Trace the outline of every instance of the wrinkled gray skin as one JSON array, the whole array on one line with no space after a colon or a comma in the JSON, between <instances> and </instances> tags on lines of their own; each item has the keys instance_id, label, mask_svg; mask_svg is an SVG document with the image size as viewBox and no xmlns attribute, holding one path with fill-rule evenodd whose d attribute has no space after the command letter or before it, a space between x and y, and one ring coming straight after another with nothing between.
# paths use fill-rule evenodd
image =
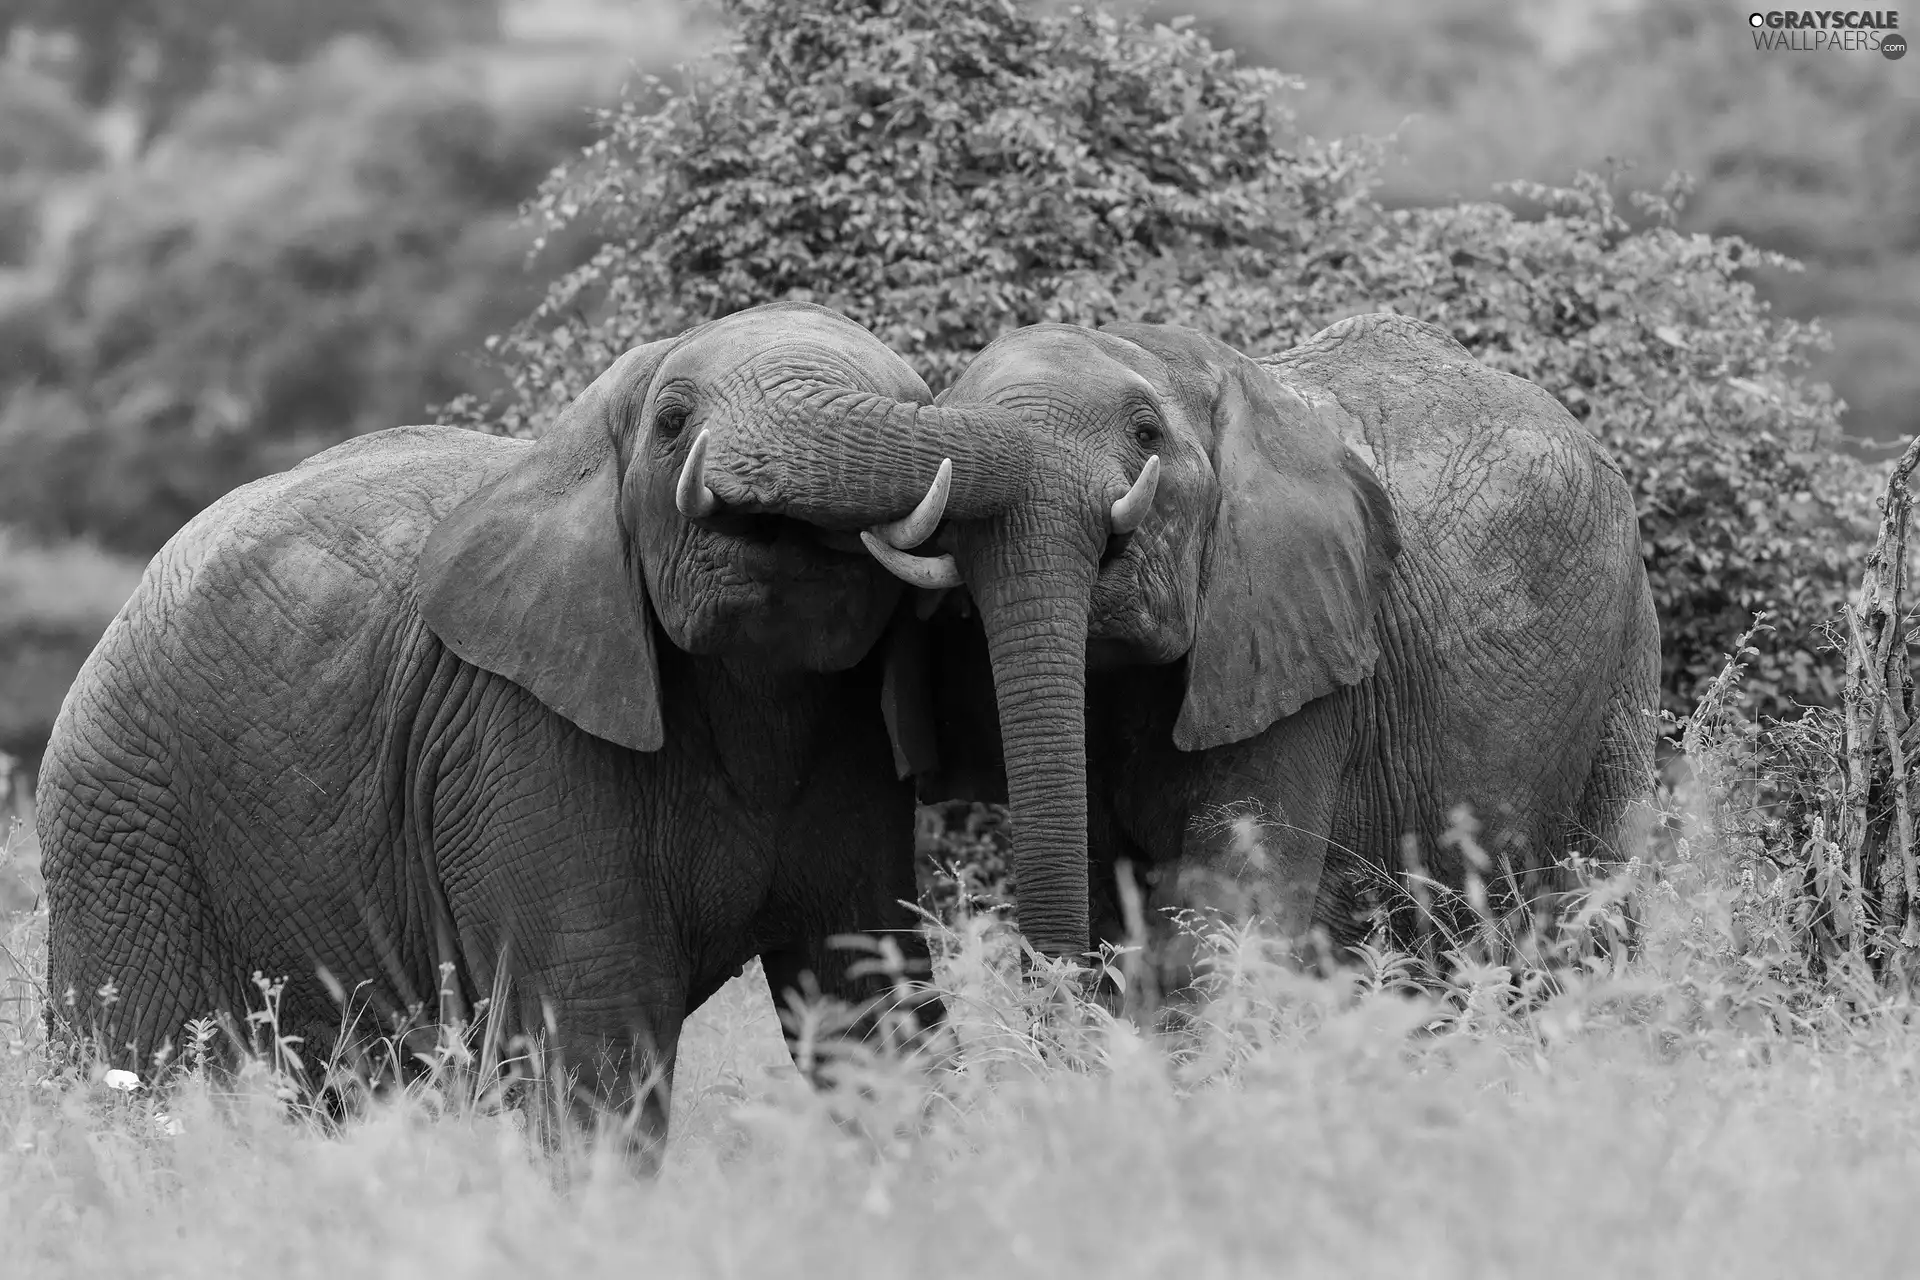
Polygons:
<instances>
[{"instance_id":1,"label":"wrinkled gray skin","mask_svg":"<svg viewBox=\"0 0 1920 1280\"><path fill-rule=\"evenodd\" d=\"M38 825L51 910L49 981L79 1031L96 1031L121 1065L143 1069L192 1017L259 1004L249 974L286 977L280 1025L321 1062L342 1018L320 972L366 1000L372 1031L416 1001L433 1013L445 962L455 1003L470 1010L504 981L507 998L490 1012L506 1034L540 1029L550 1006L559 1048L598 1103L639 1117L629 1135L645 1161L664 1134L664 1087L630 1108L637 1074L670 1067L683 1018L757 955L777 998L811 971L828 993L874 995L828 940L843 931L892 931L912 961L927 954L910 914L913 797L886 727L898 714L884 640L905 593L844 531L904 516L923 496L943 454L918 449L922 429L992 444L992 429L956 427L905 363L859 326L825 309L791 304L754 309L624 354L534 443L449 428L405 427L360 438L229 494L181 530L156 558L72 686L45 757ZM675 494L693 440L706 431L708 510L685 516ZM950 510L991 511L991 486L967 480L961 455ZM884 436L895 465L882 475L872 451Z\"/></svg>"},{"instance_id":2,"label":"wrinkled gray skin","mask_svg":"<svg viewBox=\"0 0 1920 1280\"><path fill-rule=\"evenodd\" d=\"M1540 387L1482 366L1438 328L1382 313L1339 322L1293 350L1256 362L1195 331L1160 325L1037 326L1008 335L981 353L940 404L1012 416L1029 438L1025 491L992 519L951 521L919 555L948 554L980 610L973 676L965 638L934 636L935 659L980 700L989 663L1005 757L992 758L961 697L942 712L941 764L972 774L983 797L1001 768L1013 810L1019 922L1039 951L1066 955L1123 935L1112 876L1116 858L1146 871L1154 907L1214 904L1221 885L1297 938L1318 924L1339 944L1357 938L1371 892L1402 865L1402 834L1417 836L1424 865L1444 883L1463 884L1462 853L1437 843L1454 804L1470 804L1497 865L1491 888L1552 889L1562 853L1631 851L1634 801L1649 784L1659 651L1631 493L1603 449ZM1143 522L1130 536L1115 536L1113 507L1157 454L1161 471ZM1236 854L1218 815L1251 808L1261 814L1264 863Z\"/></svg>"}]
</instances>

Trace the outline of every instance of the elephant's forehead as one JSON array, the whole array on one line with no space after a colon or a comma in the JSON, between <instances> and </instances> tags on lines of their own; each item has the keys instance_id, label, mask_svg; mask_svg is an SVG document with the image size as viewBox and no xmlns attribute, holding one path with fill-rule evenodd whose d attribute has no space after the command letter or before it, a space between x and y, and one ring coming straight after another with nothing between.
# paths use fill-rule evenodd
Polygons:
<instances>
[{"instance_id":1,"label":"elephant's forehead","mask_svg":"<svg viewBox=\"0 0 1920 1280\"><path fill-rule=\"evenodd\" d=\"M804 313L750 313L729 317L671 352L661 364L660 376L712 381L747 367L775 375L785 369L798 376L826 377L900 398L925 399L924 385L904 360L874 336L851 322L834 317Z\"/></svg>"},{"instance_id":2,"label":"elephant's forehead","mask_svg":"<svg viewBox=\"0 0 1920 1280\"><path fill-rule=\"evenodd\" d=\"M1026 331L984 350L970 365L955 387L970 397L982 397L1020 389L1069 390L1081 395L1130 388L1154 391L1153 383L1123 360L1095 333L1063 326L1058 329Z\"/></svg>"}]
</instances>

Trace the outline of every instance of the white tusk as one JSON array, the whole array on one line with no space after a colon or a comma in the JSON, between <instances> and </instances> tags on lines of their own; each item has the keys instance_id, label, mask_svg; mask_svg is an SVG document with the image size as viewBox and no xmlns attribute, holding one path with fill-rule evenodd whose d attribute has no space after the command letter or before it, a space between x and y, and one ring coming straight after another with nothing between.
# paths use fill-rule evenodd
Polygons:
<instances>
[{"instance_id":1,"label":"white tusk","mask_svg":"<svg viewBox=\"0 0 1920 1280\"><path fill-rule=\"evenodd\" d=\"M940 523L948 498L952 474L951 458L942 461L928 490L914 510L902 519L873 527L873 532L896 548L904 550L918 546L932 534Z\"/></svg>"},{"instance_id":2,"label":"white tusk","mask_svg":"<svg viewBox=\"0 0 1920 1280\"><path fill-rule=\"evenodd\" d=\"M1111 510L1111 529L1116 534L1123 535L1132 533L1141 525L1152 505L1160 468L1159 455L1150 455L1140 474L1126 493L1113 503Z\"/></svg>"},{"instance_id":3,"label":"white tusk","mask_svg":"<svg viewBox=\"0 0 1920 1280\"><path fill-rule=\"evenodd\" d=\"M695 519L711 516L719 507L719 501L704 483L704 465L708 439L708 429L702 428L690 447L676 489L676 506L684 517Z\"/></svg>"},{"instance_id":4,"label":"white tusk","mask_svg":"<svg viewBox=\"0 0 1920 1280\"><path fill-rule=\"evenodd\" d=\"M897 549L868 531L863 531L860 536L870 554L895 576L911 585L928 589L950 588L959 585L962 580L952 556L922 557Z\"/></svg>"}]
</instances>

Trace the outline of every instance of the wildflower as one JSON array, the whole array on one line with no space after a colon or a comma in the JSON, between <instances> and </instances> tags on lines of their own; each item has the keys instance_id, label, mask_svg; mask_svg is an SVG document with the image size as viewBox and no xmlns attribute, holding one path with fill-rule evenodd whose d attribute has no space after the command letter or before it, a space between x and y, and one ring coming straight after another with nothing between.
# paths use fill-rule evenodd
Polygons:
<instances>
[{"instance_id":1,"label":"wildflower","mask_svg":"<svg viewBox=\"0 0 1920 1280\"><path fill-rule=\"evenodd\" d=\"M891 1197L887 1187L876 1177L869 1185L861 1203L863 1211L877 1217L886 1217L890 1215L893 1206Z\"/></svg>"}]
</instances>

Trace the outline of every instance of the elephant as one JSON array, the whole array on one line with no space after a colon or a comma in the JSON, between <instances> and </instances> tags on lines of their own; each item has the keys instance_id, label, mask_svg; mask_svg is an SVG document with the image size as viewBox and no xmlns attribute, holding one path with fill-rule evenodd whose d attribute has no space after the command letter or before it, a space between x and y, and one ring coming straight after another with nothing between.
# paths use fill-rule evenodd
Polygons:
<instances>
[{"instance_id":1,"label":"elephant","mask_svg":"<svg viewBox=\"0 0 1920 1280\"><path fill-rule=\"evenodd\" d=\"M1410 854L1440 884L1464 890L1471 860L1487 859L1486 887L1533 895L1570 887L1569 852L1609 865L1634 851L1651 777L1660 654L1657 618L1641 554L1633 494L1604 447L1544 388L1481 363L1441 329L1418 320L1379 312L1345 319L1282 353L1255 360L1207 334L1170 324L1036 325L1007 333L979 353L936 404L999 416L994 439L1025 433L1025 447L1009 464L1026 482L987 516L949 519L920 552L866 535L870 551L906 580L969 602L966 621L943 605L916 645L948 673L933 730L931 786L1011 801L1018 924L1036 952L1070 958L1125 935L1115 870L1120 859L1143 871L1173 983L1193 976L1165 920L1178 907L1220 905L1220 886L1294 940L1320 935L1344 956L1383 911L1400 942L1419 925L1409 897L1386 894ZM1444 839L1459 804L1481 825L1475 844ZM1260 823L1236 831L1220 818L1238 812Z\"/></svg>"},{"instance_id":2,"label":"elephant","mask_svg":"<svg viewBox=\"0 0 1920 1280\"><path fill-rule=\"evenodd\" d=\"M231 492L184 526L158 554L81 669L57 716L40 781L38 824L49 904L50 1021L137 1069L202 1014L244 1015L254 974L283 978L277 1025L313 1061L344 1046L342 990L389 1019L444 1000L508 1034L539 1032L581 1078L575 1116L625 1115L622 1141L645 1163L665 1140L666 1092L682 1020L757 955L774 998L809 985L856 1002L890 991L887 977L854 975L836 934L892 934L908 961L924 966L928 949L912 911L914 794L897 727L925 719L900 707L889 637L915 597L863 550L854 529L915 545L946 515L985 517L1010 490L1004 477L964 474L980 451L929 452L944 437L1007 449L987 430L959 430L906 362L854 321L821 307L786 302L742 311L623 353L532 442L447 426L404 426L359 437ZM941 1017L937 998L909 996L930 1024Z\"/></svg>"}]
</instances>

